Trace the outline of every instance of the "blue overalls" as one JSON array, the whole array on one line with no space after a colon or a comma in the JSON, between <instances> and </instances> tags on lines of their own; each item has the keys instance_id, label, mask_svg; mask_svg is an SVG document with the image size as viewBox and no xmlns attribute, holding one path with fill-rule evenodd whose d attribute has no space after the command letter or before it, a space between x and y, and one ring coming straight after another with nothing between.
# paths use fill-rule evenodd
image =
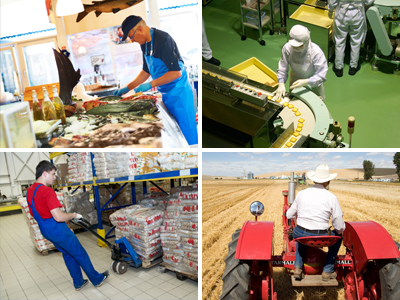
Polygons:
<instances>
[{"instance_id":1,"label":"blue overalls","mask_svg":"<svg viewBox=\"0 0 400 300\"><path fill-rule=\"evenodd\" d=\"M65 222L56 222L53 217L46 219L42 218L35 208L34 198L39 187L44 184L40 184L35 188L32 200L32 204L28 204L32 211L34 217L37 222L43 236L48 240L54 244L54 245L62 254L67 267L73 280L74 287L77 288L81 287L84 281L82 276L81 267L84 271L93 285L97 285L101 283L104 277L104 275L97 272L94 268L86 251L82 246L74 233L70 230Z\"/></svg>"},{"instance_id":2,"label":"blue overalls","mask_svg":"<svg viewBox=\"0 0 400 300\"><path fill-rule=\"evenodd\" d=\"M176 119L189 145L197 144L198 140L197 127L195 117L195 111L194 107L193 94L183 62L179 60L179 64L181 69L181 76L175 80L167 84L159 86L158 89L162 94L163 102L168 110ZM153 29L150 29L151 35L151 42L150 55L147 55L147 42L146 44L146 48L144 56L145 59L152 78L156 79L164 75L169 70L161 59L153 57Z\"/></svg>"}]
</instances>

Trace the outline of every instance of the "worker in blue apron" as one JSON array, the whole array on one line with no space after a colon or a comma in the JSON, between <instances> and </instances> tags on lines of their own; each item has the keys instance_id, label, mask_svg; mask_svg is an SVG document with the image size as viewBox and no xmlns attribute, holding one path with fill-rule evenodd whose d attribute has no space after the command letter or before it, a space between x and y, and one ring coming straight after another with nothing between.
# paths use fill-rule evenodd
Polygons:
<instances>
[{"instance_id":1,"label":"worker in blue apron","mask_svg":"<svg viewBox=\"0 0 400 300\"><path fill-rule=\"evenodd\" d=\"M28 189L27 200L30 209L34 218L37 222L42 235L48 240L53 243L56 248L63 254L63 258L72 278L75 289L79 291L88 283L88 279L83 279L81 268L82 268L94 286L99 287L109 275L109 272L100 273L95 270L86 251L80 243L74 233L70 230L65 222L69 220L82 218L82 215L75 213L65 213L60 210L61 203L55 204L56 196L53 190L45 185L53 184L55 177L55 166L48 161L41 161L36 168L36 173L37 181ZM57 222L54 217L46 218L42 218L37 209L40 205L42 213L44 207L49 207L51 215L56 216L64 221Z\"/></svg>"},{"instance_id":2,"label":"worker in blue apron","mask_svg":"<svg viewBox=\"0 0 400 300\"><path fill-rule=\"evenodd\" d=\"M144 21L140 17L132 15L126 18L122 24L122 30L124 34L122 40L129 38L132 42L140 43L143 54L143 69L136 78L126 86L117 90L114 95L122 95L133 89L137 92L144 92L156 87L161 94L163 102L168 110L176 119L189 145L198 144L197 126L195 116L193 93L183 61L179 53L176 43L169 34L160 30L148 27ZM151 76L153 80L150 82L144 82Z\"/></svg>"}]
</instances>

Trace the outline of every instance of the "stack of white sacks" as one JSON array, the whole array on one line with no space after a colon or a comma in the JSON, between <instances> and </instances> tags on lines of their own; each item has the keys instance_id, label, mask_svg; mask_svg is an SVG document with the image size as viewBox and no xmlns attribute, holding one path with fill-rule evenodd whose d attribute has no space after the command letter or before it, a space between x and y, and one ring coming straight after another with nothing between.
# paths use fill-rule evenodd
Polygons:
<instances>
[{"instance_id":1,"label":"stack of white sacks","mask_svg":"<svg viewBox=\"0 0 400 300\"><path fill-rule=\"evenodd\" d=\"M177 170L188 169L193 168L197 168L198 162L198 158L197 153L193 152L160 152L156 159L160 167L162 172Z\"/></svg>"},{"instance_id":2,"label":"stack of white sacks","mask_svg":"<svg viewBox=\"0 0 400 300\"><path fill-rule=\"evenodd\" d=\"M115 178L125 176L139 175L143 174L195 168L198 166L198 158L197 153L193 152L125 152L121 153L117 152L108 152L104 153L94 153L93 163L96 171L96 175L98 179ZM92 179L92 167L89 153L84 152L71 155L68 160L68 164L69 182L79 182Z\"/></svg>"},{"instance_id":3,"label":"stack of white sacks","mask_svg":"<svg viewBox=\"0 0 400 300\"><path fill-rule=\"evenodd\" d=\"M37 250L41 252L47 250L52 250L56 248L51 242L44 238L42 234L36 221L30 213L29 207L26 198L19 198L18 202L23 212L23 214L26 218L26 221L28 225L31 239L33 243ZM56 193L58 199L63 206L60 209L65 212L64 201L64 195L61 191ZM66 224L70 227L69 223Z\"/></svg>"},{"instance_id":4,"label":"stack of white sacks","mask_svg":"<svg viewBox=\"0 0 400 300\"><path fill-rule=\"evenodd\" d=\"M92 180L93 176L91 158L89 152L80 152L72 154L68 158L68 182L72 183L76 182L80 182L90 180Z\"/></svg>"},{"instance_id":5,"label":"stack of white sacks","mask_svg":"<svg viewBox=\"0 0 400 300\"><path fill-rule=\"evenodd\" d=\"M121 209L110 215L110 220L112 224L116 226L115 230L116 238L126 237L136 252L140 257L142 261L150 261L162 255L160 232L160 226L163 220L164 212L165 211L157 209L157 207L144 207L140 205L134 205Z\"/></svg>"},{"instance_id":6,"label":"stack of white sacks","mask_svg":"<svg viewBox=\"0 0 400 300\"><path fill-rule=\"evenodd\" d=\"M168 198L168 205L165 214L163 225L161 228L161 237L163 252L163 261L173 269L197 275L198 267L198 192L197 183L193 185L193 189L183 189Z\"/></svg>"},{"instance_id":7,"label":"stack of white sacks","mask_svg":"<svg viewBox=\"0 0 400 300\"><path fill-rule=\"evenodd\" d=\"M196 183L191 187L177 188L178 192L171 196L167 196L163 193L154 193L146 194L139 205L134 205L118 210L110 216L111 223L115 226L116 240L125 236L142 260L153 260L163 254L163 260L170 268L180 272L184 272L197 275L198 271L198 184Z\"/></svg>"},{"instance_id":8,"label":"stack of white sacks","mask_svg":"<svg viewBox=\"0 0 400 300\"><path fill-rule=\"evenodd\" d=\"M138 175L143 174L143 170L145 162L145 158L141 157L139 152L129 152L117 153L110 152L106 153L94 153L94 157L93 161L96 171L96 175L98 179L112 178L125 176Z\"/></svg>"}]
</instances>

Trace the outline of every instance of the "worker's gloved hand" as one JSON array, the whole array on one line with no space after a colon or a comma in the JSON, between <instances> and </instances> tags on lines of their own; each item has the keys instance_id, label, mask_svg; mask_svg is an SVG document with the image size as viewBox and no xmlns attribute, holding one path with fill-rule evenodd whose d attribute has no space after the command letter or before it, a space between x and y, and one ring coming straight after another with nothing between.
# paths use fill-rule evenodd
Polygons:
<instances>
[{"instance_id":1,"label":"worker's gloved hand","mask_svg":"<svg viewBox=\"0 0 400 300\"><path fill-rule=\"evenodd\" d=\"M283 99L283 98L286 93L285 83L279 83L279 85L276 91L271 94L275 97L273 97L273 101L275 101L279 99Z\"/></svg>"},{"instance_id":2,"label":"worker's gloved hand","mask_svg":"<svg viewBox=\"0 0 400 300\"><path fill-rule=\"evenodd\" d=\"M77 216L73 219L76 220L83 219L83 216L81 214L75 213L76 215Z\"/></svg>"},{"instance_id":3,"label":"worker's gloved hand","mask_svg":"<svg viewBox=\"0 0 400 300\"><path fill-rule=\"evenodd\" d=\"M333 19L333 11L329 11L328 13L328 17L331 19Z\"/></svg>"},{"instance_id":4,"label":"worker's gloved hand","mask_svg":"<svg viewBox=\"0 0 400 300\"><path fill-rule=\"evenodd\" d=\"M120 96L129 92L131 90L127 87L129 86L125 86L125 87L118 89L114 92L114 95L119 96Z\"/></svg>"},{"instance_id":5,"label":"worker's gloved hand","mask_svg":"<svg viewBox=\"0 0 400 300\"><path fill-rule=\"evenodd\" d=\"M291 90L295 88L303 87L304 86L308 84L309 80L307 79L300 79L296 81L288 88Z\"/></svg>"},{"instance_id":6,"label":"worker's gloved hand","mask_svg":"<svg viewBox=\"0 0 400 300\"><path fill-rule=\"evenodd\" d=\"M150 82L145 82L147 83L144 83L137 87L135 90L136 94L138 92L144 92L150 90L152 87Z\"/></svg>"}]
</instances>

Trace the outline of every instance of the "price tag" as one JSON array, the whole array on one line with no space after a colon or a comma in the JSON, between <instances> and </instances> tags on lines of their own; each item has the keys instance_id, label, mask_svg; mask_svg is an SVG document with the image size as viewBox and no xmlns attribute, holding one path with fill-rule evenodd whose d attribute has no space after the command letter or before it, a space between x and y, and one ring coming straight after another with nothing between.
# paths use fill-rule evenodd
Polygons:
<instances>
[{"instance_id":1,"label":"price tag","mask_svg":"<svg viewBox=\"0 0 400 300\"><path fill-rule=\"evenodd\" d=\"M110 182L114 182L116 180L114 178L110 178Z\"/></svg>"},{"instance_id":2,"label":"price tag","mask_svg":"<svg viewBox=\"0 0 400 300\"><path fill-rule=\"evenodd\" d=\"M105 55L98 55L94 56L91 56L91 60L92 66L98 65L102 65L105 64Z\"/></svg>"},{"instance_id":3,"label":"price tag","mask_svg":"<svg viewBox=\"0 0 400 300\"><path fill-rule=\"evenodd\" d=\"M134 176L129 176L128 179L130 181L134 180Z\"/></svg>"},{"instance_id":4,"label":"price tag","mask_svg":"<svg viewBox=\"0 0 400 300\"><path fill-rule=\"evenodd\" d=\"M189 169L187 170L181 170L180 172L180 176L183 176L190 175L190 170Z\"/></svg>"}]
</instances>

